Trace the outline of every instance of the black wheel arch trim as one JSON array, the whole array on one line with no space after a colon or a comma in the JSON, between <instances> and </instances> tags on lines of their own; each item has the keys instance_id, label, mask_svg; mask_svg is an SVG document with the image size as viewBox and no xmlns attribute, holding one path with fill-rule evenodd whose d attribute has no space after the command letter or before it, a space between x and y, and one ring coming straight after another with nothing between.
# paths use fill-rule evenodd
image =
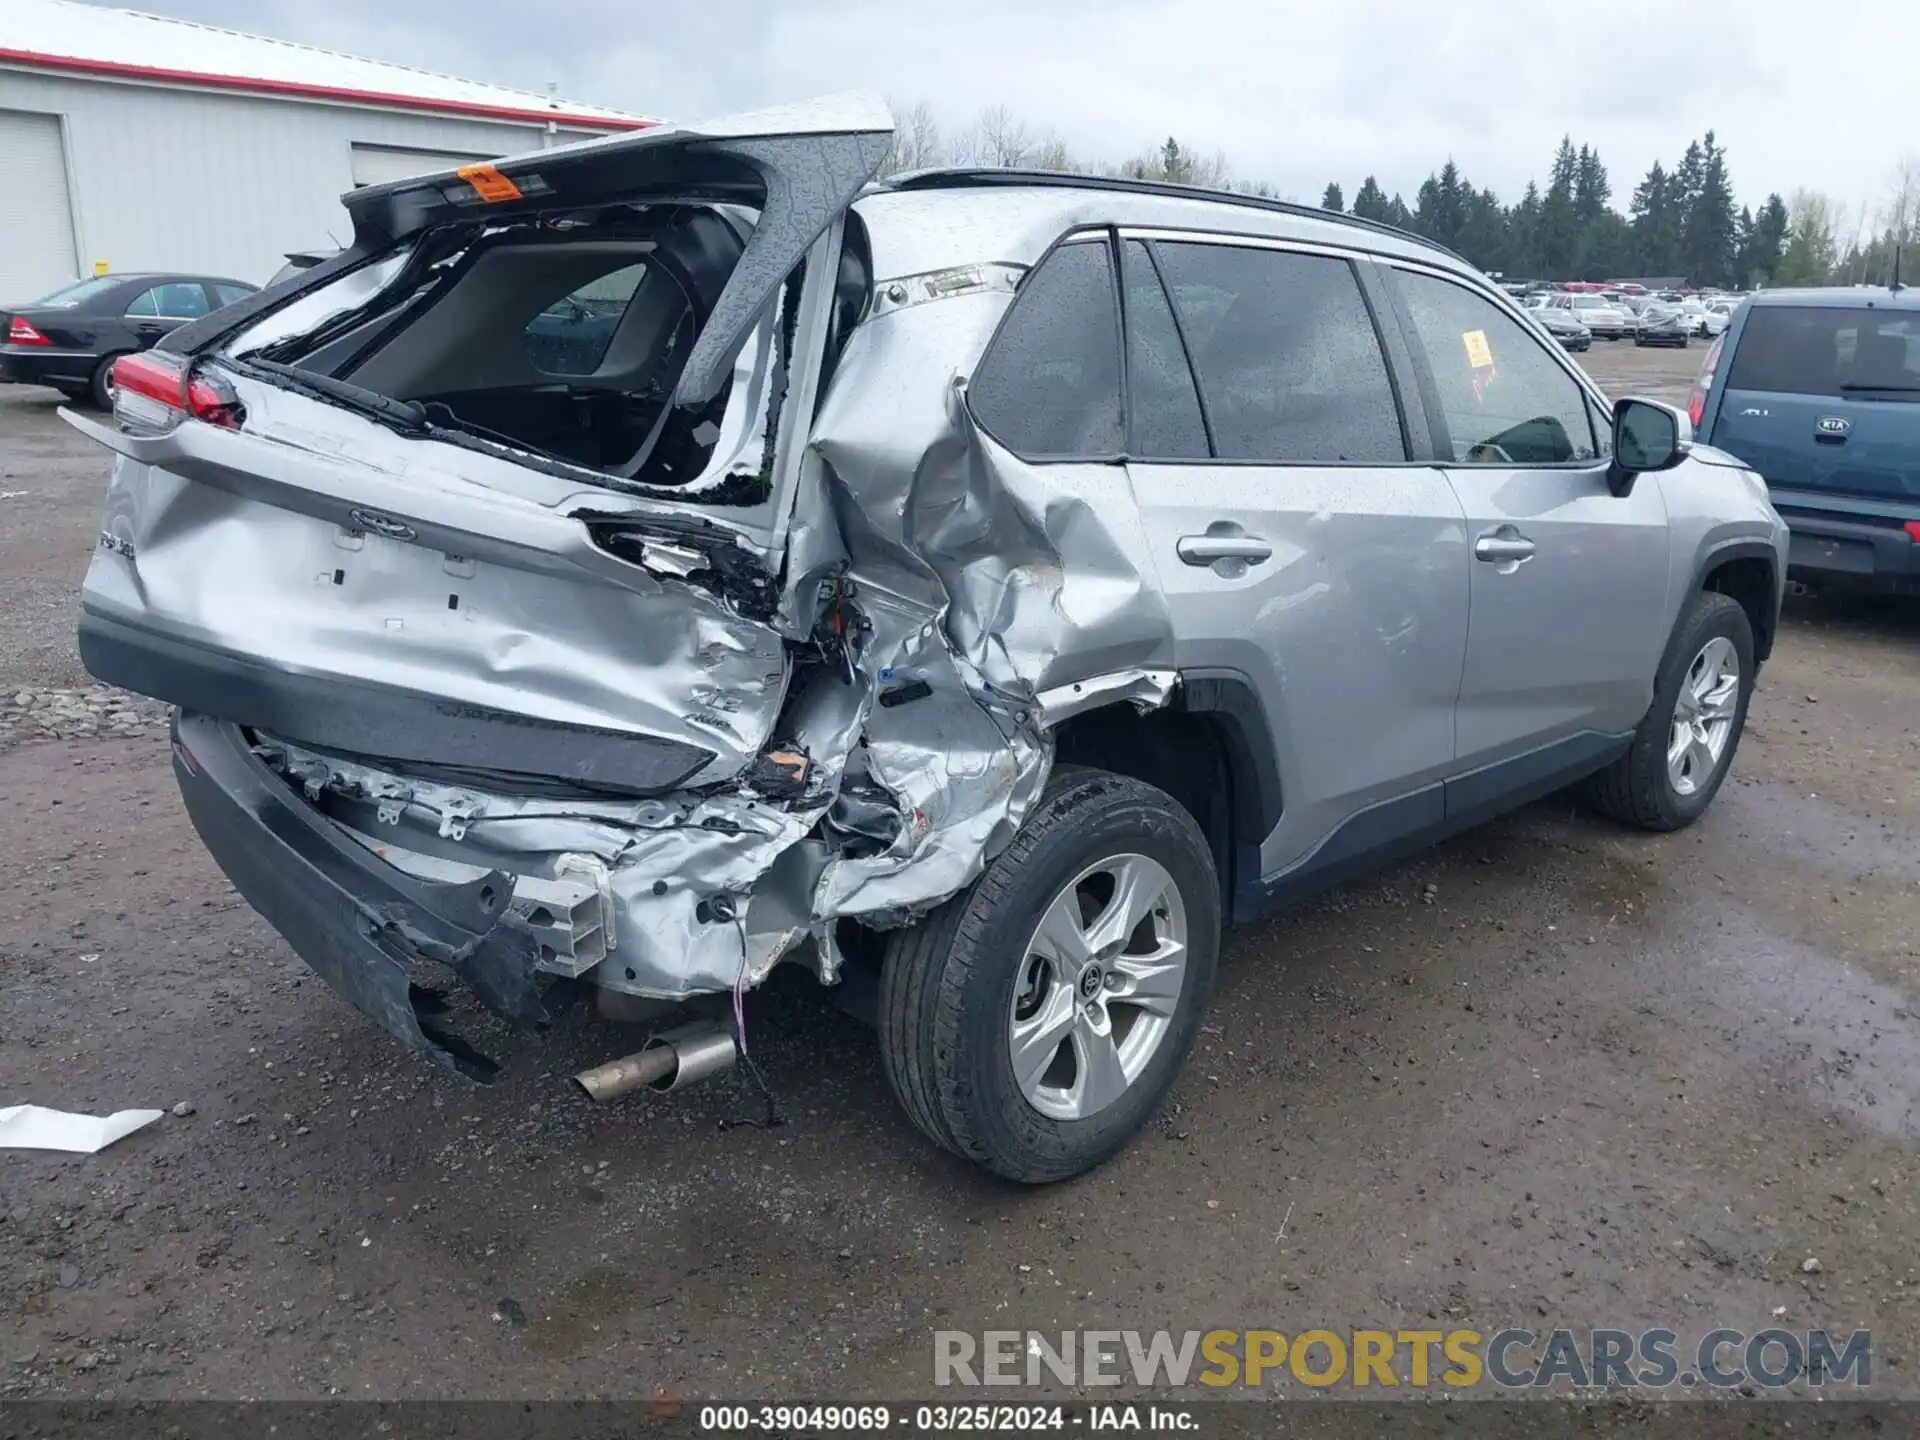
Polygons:
<instances>
[{"instance_id":1,"label":"black wheel arch trim","mask_svg":"<svg viewBox=\"0 0 1920 1440\"><path fill-rule=\"evenodd\" d=\"M1219 729L1235 785L1232 808L1233 846L1231 872L1235 882L1260 875L1260 847L1279 822L1284 810L1284 790L1273 742L1273 728L1258 690L1243 673L1227 668L1183 668L1173 705L1179 712L1207 716Z\"/></svg>"},{"instance_id":2,"label":"black wheel arch trim","mask_svg":"<svg viewBox=\"0 0 1920 1440\"><path fill-rule=\"evenodd\" d=\"M1731 561L1751 559L1760 561L1765 565L1769 580L1770 601L1761 626L1757 627L1754 637L1756 666L1769 657L1777 630L1784 591L1784 573L1778 553L1769 541L1742 537L1721 542L1704 551L1696 560L1687 597L1703 591L1712 573Z\"/></svg>"}]
</instances>

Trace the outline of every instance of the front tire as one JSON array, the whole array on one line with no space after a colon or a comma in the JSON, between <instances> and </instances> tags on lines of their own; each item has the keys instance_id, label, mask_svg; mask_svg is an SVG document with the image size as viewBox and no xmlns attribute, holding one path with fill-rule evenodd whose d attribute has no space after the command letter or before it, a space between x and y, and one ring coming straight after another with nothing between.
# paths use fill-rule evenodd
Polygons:
<instances>
[{"instance_id":1,"label":"front tire","mask_svg":"<svg viewBox=\"0 0 1920 1440\"><path fill-rule=\"evenodd\" d=\"M1219 887L1210 850L1193 818L1171 797L1140 780L1065 766L1054 775L1015 839L970 887L915 927L891 935L880 987L880 1043L888 1080L913 1123L938 1145L1014 1181L1042 1184L1080 1174L1113 1157L1164 1103L1204 1014L1217 960L1220 920Z\"/></svg>"},{"instance_id":2,"label":"front tire","mask_svg":"<svg viewBox=\"0 0 1920 1440\"><path fill-rule=\"evenodd\" d=\"M1682 612L1657 676L1654 698L1628 753L1593 778L1590 795L1598 809L1618 820L1654 831L1674 831L1692 824L1705 812L1725 777L1742 733L1755 678L1754 645L1751 624L1745 610L1727 594L1700 591Z\"/></svg>"}]
</instances>

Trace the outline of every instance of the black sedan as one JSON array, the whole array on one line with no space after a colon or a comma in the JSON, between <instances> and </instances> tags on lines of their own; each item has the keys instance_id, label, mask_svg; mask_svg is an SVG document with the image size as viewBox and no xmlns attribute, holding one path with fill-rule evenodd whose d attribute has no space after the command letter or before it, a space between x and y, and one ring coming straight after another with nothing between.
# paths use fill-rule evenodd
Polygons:
<instances>
[{"instance_id":1,"label":"black sedan","mask_svg":"<svg viewBox=\"0 0 1920 1440\"><path fill-rule=\"evenodd\" d=\"M1665 346L1684 348L1688 345L1690 336L1690 322L1688 316L1678 308L1654 304L1643 310L1637 319L1634 331L1634 342L1637 347Z\"/></svg>"},{"instance_id":2,"label":"black sedan","mask_svg":"<svg viewBox=\"0 0 1920 1440\"><path fill-rule=\"evenodd\" d=\"M1584 352L1591 348L1592 332L1568 310L1543 307L1529 308L1526 313L1567 351Z\"/></svg>"},{"instance_id":3,"label":"black sedan","mask_svg":"<svg viewBox=\"0 0 1920 1440\"><path fill-rule=\"evenodd\" d=\"M0 327L4 327L4 343L0 343L0 382L50 386L75 399L90 398L103 409L111 406L110 371L118 356L150 348L177 327L257 292L256 286L232 279L165 273L134 273L100 276L78 281L28 304L0 310Z\"/></svg>"}]
</instances>

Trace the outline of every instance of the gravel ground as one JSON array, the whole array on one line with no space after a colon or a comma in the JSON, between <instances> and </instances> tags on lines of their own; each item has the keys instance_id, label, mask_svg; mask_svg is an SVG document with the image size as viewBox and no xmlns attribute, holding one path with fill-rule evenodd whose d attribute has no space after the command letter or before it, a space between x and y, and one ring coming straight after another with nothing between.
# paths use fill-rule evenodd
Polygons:
<instances>
[{"instance_id":1,"label":"gravel ground","mask_svg":"<svg viewBox=\"0 0 1920 1440\"><path fill-rule=\"evenodd\" d=\"M1532 808L1291 913L1229 934L1210 1020L1170 1106L1137 1146L1080 1183L1014 1191L928 1149L895 1111L866 1031L794 976L749 999L749 1038L785 1121L775 1129L735 1078L667 1098L592 1108L561 1082L576 1067L631 1048L637 1034L571 1015L487 1089L415 1062L327 992L223 882L180 812L158 731L86 687L71 654L72 591L88 553L104 463L51 419L51 401L0 392L1 580L0 692L15 743L0 756L0 816L13 882L0 895L0 1098L99 1112L145 1105L183 1109L95 1158L0 1152L0 1397L646 1396L656 1386L737 1397L924 1396L935 1328L1500 1327L1872 1327L1875 1394L1917 1396L1920 1182L1920 607L1796 602L1760 689L1732 780L1700 826L1671 838L1627 833L1557 801ZM1699 358L1609 346L1591 358L1609 389L1681 393Z\"/></svg>"}]
</instances>

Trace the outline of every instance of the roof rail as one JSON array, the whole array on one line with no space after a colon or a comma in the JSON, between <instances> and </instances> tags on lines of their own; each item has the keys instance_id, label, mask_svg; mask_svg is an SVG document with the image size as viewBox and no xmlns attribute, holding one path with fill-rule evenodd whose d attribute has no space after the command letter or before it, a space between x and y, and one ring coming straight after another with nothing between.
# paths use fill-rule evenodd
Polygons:
<instances>
[{"instance_id":1,"label":"roof rail","mask_svg":"<svg viewBox=\"0 0 1920 1440\"><path fill-rule=\"evenodd\" d=\"M1090 189L1223 203L1352 226L1416 243L1470 265L1463 256L1445 246L1409 230L1342 211L1331 211L1300 203L1204 187L1102 175L1032 169L981 167L936 167L903 173L874 182L877 188L910 191L968 187L1023 186Z\"/></svg>"}]
</instances>

